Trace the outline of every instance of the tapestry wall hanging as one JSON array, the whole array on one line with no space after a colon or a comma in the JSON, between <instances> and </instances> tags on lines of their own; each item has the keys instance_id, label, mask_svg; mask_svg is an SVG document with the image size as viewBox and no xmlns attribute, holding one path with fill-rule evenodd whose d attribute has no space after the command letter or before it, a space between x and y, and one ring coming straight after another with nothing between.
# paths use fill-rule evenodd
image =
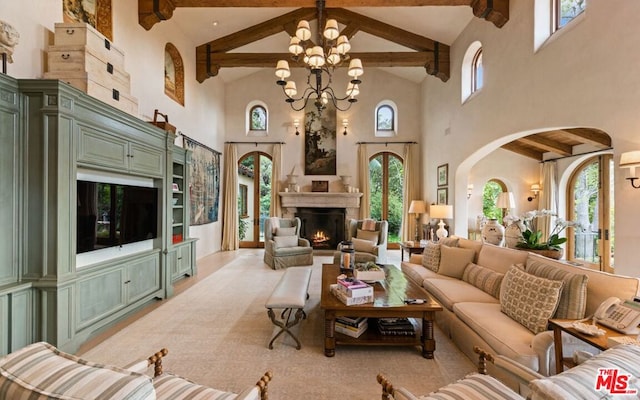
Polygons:
<instances>
[{"instance_id":1,"label":"tapestry wall hanging","mask_svg":"<svg viewBox=\"0 0 640 400\"><path fill-rule=\"evenodd\" d=\"M327 104L325 109L320 114L314 102L309 102L305 110L305 175L336 175L336 108L331 103Z\"/></svg>"},{"instance_id":2,"label":"tapestry wall hanging","mask_svg":"<svg viewBox=\"0 0 640 400\"><path fill-rule=\"evenodd\" d=\"M185 147L193 152L190 167L190 220L191 225L201 225L218 221L220 182L220 159L221 153L214 150L188 137L183 135L183 142Z\"/></svg>"}]
</instances>

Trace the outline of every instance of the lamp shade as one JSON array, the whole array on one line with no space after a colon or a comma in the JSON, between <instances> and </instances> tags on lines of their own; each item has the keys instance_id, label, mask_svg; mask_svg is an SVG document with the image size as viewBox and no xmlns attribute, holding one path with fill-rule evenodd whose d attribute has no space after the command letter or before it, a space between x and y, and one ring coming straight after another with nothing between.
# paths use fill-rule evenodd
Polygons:
<instances>
[{"instance_id":1,"label":"lamp shade","mask_svg":"<svg viewBox=\"0 0 640 400\"><path fill-rule=\"evenodd\" d=\"M540 191L541 190L541 186L538 184L532 184L530 188L531 191L536 192Z\"/></svg>"},{"instance_id":2,"label":"lamp shade","mask_svg":"<svg viewBox=\"0 0 640 400\"><path fill-rule=\"evenodd\" d=\"M633 177L635 174L635 168L640 166L640 151L633 151L629 152L622 153L620 160L620 168L630 168L630 173Z\"/></svg>"},{"instance_id":3,"label":"lamp shade","mask_svg":"<svg viewBox=\"0 0 640 400\"><path fill-rule=\"evenodd\" d=\"M309 40L311 36L311 32L310 27L308 21L304 20L301 20L298 24L296 32L296 36L302 41L304 41Z\"/></svg>"},{"instance_id":4,"label":"lamp shade","mask_svg":"<svg viewBox=\"0 0 640 400\"><path fill-rule=\"evenodd\" d=\"M431 205L429 209L430 216L435 219L448 219L453 218L453 205Z\"/></svg>"},{"instance_id":5,"label":"lamp shade","mask_svg":"<svg viewBox=\"0 0 640 400\"><path fill-rule=\"evenodd\" d=\"M496 203L496 207L501 208L510 209L514 207L515 205L515 199L513 193L514 192L501 192L498 196Z\"/></svg>"},{"instance_id":6,"label":"lamp shade","mask_svg":"<svg viewBox=\"0 0 640 400\"><path fill-rule=\"evenodd\" d=\"M421 214L426 213L426 206L423 200L414 200L412 201L411 201L408 213L413 214Z\"/></svg>"},{"instance_id":7,"label":"lamp shade","mask_svg":"<svg viewBox=\"0 0 640 400\"><path fill-rule=\"evenodd\" d=\"M336 39L339 35L338 24L336 20L334 19L327 19L325 29L323 34L327 39L332 40Z\"/></svg>"}]
</instances>

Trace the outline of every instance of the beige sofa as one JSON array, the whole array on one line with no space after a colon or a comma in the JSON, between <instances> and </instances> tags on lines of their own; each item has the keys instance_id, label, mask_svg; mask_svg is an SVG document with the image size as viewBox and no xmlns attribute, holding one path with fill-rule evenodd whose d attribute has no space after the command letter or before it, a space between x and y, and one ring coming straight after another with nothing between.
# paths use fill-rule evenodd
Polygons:
<instances>
[{"instance_id":1,"label":"beige sofa","mask_svg":"<svg viewBox=\"0 0 640 400\"><path fill-rule=\"evenodd\" d=\"M601 302L612 296L628 299L638 296L640 289L640 279L615 275L592 270L554 260L524 251L495 246L461 238L449 238L451 246L429 244L423 255L412 255L410 261L401 263L402 270L412 279L419 283L442 304L444 310L436 315L436 323L470 359L474 360L473 346L479 346L494 354L505 356L545 376L555 372L552 333L547 327L543 309L551 313L551 317L583 318L593 314ZM568 337L563 339L563 349L568 357L577 349L585 349L583 343Z\"/></svg>"}]
</instances>

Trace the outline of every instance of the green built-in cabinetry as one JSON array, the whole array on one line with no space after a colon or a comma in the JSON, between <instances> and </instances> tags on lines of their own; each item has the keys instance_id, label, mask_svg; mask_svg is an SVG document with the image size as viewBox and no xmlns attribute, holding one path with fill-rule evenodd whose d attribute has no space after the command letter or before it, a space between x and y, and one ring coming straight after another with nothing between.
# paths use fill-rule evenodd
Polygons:
<instances>
[{"instance_id":1,"label":"green built-in cabinetry","mask_svg":"<svg viewBox=\"0 0 640 400\"><path fill-rule=\"evenodd\" d=\"M172 283L181 277L195 274L195 239L189 237L188 151L174 145L174 135L99 101L68 85L56 80L16 80L0 73L0 188L0 224L3 228L0 243L0 354L5 354L35 341L44 340L72 353L86 340L124 317L158 299L172 296ZM158 190L158 235L140 247L119 246L110 252L97 251L76 255L77 213L77 179L80 174L102 176L125 181L142 181ZM173 191L173 183L181 183L179 194ZM181 234L179 241L174 239L176 230ZM174 196L179 198L174 206Z\"/></svg>"}]
</instances>

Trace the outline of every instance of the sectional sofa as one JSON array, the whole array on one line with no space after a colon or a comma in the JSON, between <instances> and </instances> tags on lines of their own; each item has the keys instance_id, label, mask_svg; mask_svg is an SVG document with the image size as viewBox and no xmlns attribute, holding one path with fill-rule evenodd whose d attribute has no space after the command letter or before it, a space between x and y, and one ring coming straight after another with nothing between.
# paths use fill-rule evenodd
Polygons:
<instances>
[{"instance_id":1,"label":"sectional sofa","mask_svg":"<svg viewBox=\"0 0 640 400\"><path fill-rule=\"evenodd\" d=\"M640 279L616 275L593 270L540 256L529 252L501 247L461 238L452 237L444 240L441 244L429 243L422 255L412 255L409 261L400 263L405 274L420 284L442 304L444 310L436 315L436 322L441 330L471 359L475 359L474 346L479 346L494 354L505 356L546 376L555 373L552 332L547 327L548 318L562 318L579 319L591 316L603 300L613 296L625 299L630 299L640 294ZM576 339L563 337L563 350L570 357L576 349L584 349L584 344Z\"/></svg>"}]
</instances>

